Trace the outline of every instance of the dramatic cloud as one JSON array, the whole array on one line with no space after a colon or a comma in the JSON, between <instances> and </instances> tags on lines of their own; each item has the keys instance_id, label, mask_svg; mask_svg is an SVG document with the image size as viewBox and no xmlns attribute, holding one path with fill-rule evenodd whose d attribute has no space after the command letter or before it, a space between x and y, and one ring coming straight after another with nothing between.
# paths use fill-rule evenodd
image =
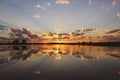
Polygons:
<instances>
[{"instance_id":1,"label":"dramatic cloud","mask_svg":"<svg viewBox=\"0 0 120 80\"><path fill-rule=\"evenodd\" d=\"M55 39L69 39L70 38L70 34L68 33L61 33L49 32L48 34L40 36L42 37L40 38L44 38Z\"/></svg>"},{"instance_id":2,"label":"dramatic cloud","mask_svg":"<svg viewBox=\"0 0 120 80\"><path fill-rule=\"evenodd\" d=\"M97 29L95 28L87 28L82 30L84 31L82 32L87 32L94 31Z\"/></svg>"},{"instance_id":3,"label":"dramatic cloud","mask_svg":"<svg viewBox=\"0 0 120 80\"><path fill-rule=\"evenodd\" d=\"M50 32L49 31L48 36L54 36L54 33Z\"/></svg>"},{"instance_id":4,"label":"dramatic cloud","mask_svg":"<svg viewBox=\"0 0 120 80\"><path fill-rule=\"evenodd\" d=\"M59 34L57 35L59 36L71 36L67 33L61 33Z\"/></svg>"},{"instance_id":5,"label":"dramatic cloud","mask_svg":"<svg viewBox=\"0 0 120 80\"><path fill-rule=\"evenodd\" d=\"M116 33L120 32L120 29L113 29L115 30L111 30L105 33L108 34Z\"/></svg>"},{"instance_id":6,"label":"dramatic cloud","mask_svg":"<svg viewBox=\"0 0 120 80\"><path fill-rule=\"evenodd\" d=\"M120 29L114 29L107 31L109 30L102 30L94 28L81 28L76 30L72 32L67 33L63 32L65 33L59 32L54 32L44 33L38 34L31 31L25 28L20 29L10 28L9 27L9 30L7 26L8 33L9 33L10 39L18 39L23 40L23 39L27 40L27 42L35 43L36 41L36 43L40 41L41 43L44 42L42 43L47 42L53 42L57 41L66 42L80 42L84 41L88 42L91 41L95 42L104 41L120 41ZM0 30L4 30L2 29L6 28L6 26L0 25Z\"/></svg>"},{"instance_id":7,"label":"dramatic cloud","mask_svg":"<svg viewBox=\"0 0 120 80\"><path fill-rule=\"evenodd\" d=\"M25 34L30 38L38 38L38 35L32 32L25 28L22 28L22 33Z\"/></svg>"},{"instance_id":8,"label":"dramatic cloud","mask_svg":"<svg viewBox=\"0 0 120 80\"><path fill-rule=\"evenodd\" d=\"M83 28L81 29L76 30L74 31L78 33L81 32L86 32L95 31L97 29L95 28Z\"/></svg>"},{"instance_id":9,"label":"dramatic cloud","mask_svg":"<svg viewBox=\"0 0 120 80\"><path fill-rule=\"evenodd\" d=\"M34 18L39 19L42 17L38 14L37 14L33 16Z\"/></svg>"},{"instance_id":10,"label":"dramatic cloud","mask_svg":"<svg viewBox=\"0 0 120 80\"><path fill-rule=\"evenodd\" d=\"M86 28L75 30L74 32L68 33L59 33L51 32L44 34L43 33L39 35L32 32L25 28L19 29L10 28L9 30L10 34L9 34L12 38L25 39L29 40L29 42L39 42L37 41L46 42L53 42L57 40L58 42L58 40L63 42L67 41L68 42L79 42L84 41L88 42L91 41L95 42L104 41L120 41L120 37L119 32L120 34L120 29L116 29L108 31L105 31L104 34L100 34L98 35L97 33L99 32L98 29L92 28ZM92 34L90 33L94 33L94 35L89 35L89 33ZM98 36L94 36L96 33L97 35Z\"/></svg>"},{"instance_id":11,"label":"dramatic cloud","mask_svg":"<svg viewBox=\"0 0 120 80\"><path fill-rule=\"evenodd\" d=\"M120 17L120 13L117 13L117 15L116 15L119 19Z\"/></svg>"},{"instance_id":12,"label":"dramatic cloud","mask_svg":"<svg viewBox=\"0 0 120 80\"><path fill-rule=\"evenodd\" d=\"M57 34L58 36L58 34L54 32L50 32L49 31L48 36L55 37Z\"/></svg>"},{"instance_id":13,"label":"dramatic cloud","mask_svg":"<svg viewBox=\"0 0 120 80\"><path fill-rule=\"evenodd\" d=\"M117 3L117 1L115 0L113 0L112 3L112 4L114 7Z\"/></svg>"},{"instance_id":14,"label":"dramatic cloud","mask_svg":"<svg viewBox=\"0 0 120 80\"><path fill-rule=\"evenodd\" d=\"M92 5L94 0L89 0L88 3L90 5Z\"/></svg>"},{"instance_id":15,"label":"dramatic cloud","mask_svg":"<svg viewBox=\"0 0 120 80\"><path fill-rule=\"evenodd\" d=\"M83 33L72 32L72 36L76 37L74 36L81 36L85 34Z\"/></svg>"},{"instance_id":16,"label":"dramatic cloud","mask_svg":"<svg viewBox=\"0 0 120 80\"><path fill-rule=\"evenodd\" d=\"M56 3L57 4L69 4L71 2L68 0L57 0Z\"/></svg>"},{"instance_id":17,"label":"dramatic cloud","mask_svg":"<svg viewBox=\"0 0 120 80\"><path fill-rule=\"evenodd\" d=\"M72 37L81 37L86 36L86 34L90 32L94 32L95 34L96 29L94 28L83 28L81 29L75 30L75 31L71 33Z\"/></svg>"},{"instance_id":18,"label":"dramatic cloud","mask_svg":"<svg viewBox=\"0 0 120 80\"><path fill-rule=\"evenodd\" d=\"M19 29L10 28L8 29L10 33L10 37L20 38L24 38L22 35L22 31Z\"/></svg>"},{"instance_id":19,"label":"dramatic cloud","mask_svg":"<svg viewBox=\"0 0 120 80\"><path fill-rule=\"evenodd\" d=\"M18 29L13 28L9 28L8 31L10 32L9 36L10 34L10 37L22 39L29 38L30 39L34 38L38 38L39 36L38 35L31 32L27 29L26 28Z\"/></svg>"},{"instance_id":20,"label":"dramatic cloud","mask_svg":"<svg viewBox=\"0 0 120 80\"><path fill-rule=\"evenodd\" d=\"M61 39L69 39L70 38L70 34L66 33L62 33L58 34L58 37Z\"/></svg>"},{"instance_id":21,"label":"dramatic cloud","mask_svg":"<svg viewBox=\"0 0 120 80\"><path fill-rule=\"evenodd\" d=\"M0 25L0 30L6 30L8 28L6 26Z\"/></svg>"}]
</instances>

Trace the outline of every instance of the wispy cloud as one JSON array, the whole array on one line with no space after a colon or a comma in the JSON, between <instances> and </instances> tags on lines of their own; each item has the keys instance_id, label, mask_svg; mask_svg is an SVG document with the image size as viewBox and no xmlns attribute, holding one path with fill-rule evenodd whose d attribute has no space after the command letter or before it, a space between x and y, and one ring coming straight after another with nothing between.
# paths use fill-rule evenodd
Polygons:
<instances>
[{"instance_id":1,"label":"wispy cloud","mask_svg":"<svg viewBox=\"0 0 120 80\"><path fill-rule=\"evenodd\" d=\"M41 8L41 6L42 5L38 4L34 6L37 8Z\"/></svg>"},{"instance_id":2,"label":"wispy cloud","mask_svg":"<svg viewBox=\"0 0 120 80\"><path fill-rule=\"evenodd\" d=\"M89 0L88 3L90 5L92 5L94 0Z\"/></svg>"},{"instance_id":3,"label":"wispy cloud","mask_svg":"<svg viewBox=\"0 0 120 80\"><path fill-rule=\"evenodd\" d=\"M56 4L69 4L71 2L68 0L56 0Z\"/></svg>"},{"instance_id":4,"label":"wispy cloud","mask_svg":"<svg viewBox=\"0 0 120 80\"><path fill-rule=\"evenodd\" d=\"M38 14L35 14L33 17L37 19L40 19L42 17Z\"/></svg>"},{"instance_id":5,"label":"wispy cloud","mask_svg":"<svg viewBox=\"0 0 120 80\"><path fill-rule=\"evenodd\" d=\"M117 17L120 18L120 13L117 13Z\"/></svg>"},{"instance_id":6,"label":"wispy cloud","mask_svg":"<svg viewBox=\"0 0 120 80\"><path fill-rule=\"evenodd\" d=\"M103 11L108 11L109 9L107 5L104 5L101 7Z\"/></svg>"},{"instance_id":7,"label":"wispy cloud","mask_svg":"<svg viewBox=\"0 0 120 80\"><path fill-rule=\"evenodd\" d=\"M46 3L47 6L51 6L51 3L49 2Z\"/></svg>"},{"instance_id":8,"label":"wispy cloud","mask_svg":"<svg viewBox=\"0 0 120 80\"><path fill-rule=\"evenodd\" d=\"M61 30L58 28L54 28L54 31L59 33Z\"/></svg>"},{"instance_id":9,"label":"wispy cloud","mask_svg":"<svg viewBox=\"0 0 120 80\"><path fill-rule=\"evenodd\" d=\"M47 9L39 4L35 5L35 7L39 9L46 10L44 9Z\"/></svg>"}]
</instances>

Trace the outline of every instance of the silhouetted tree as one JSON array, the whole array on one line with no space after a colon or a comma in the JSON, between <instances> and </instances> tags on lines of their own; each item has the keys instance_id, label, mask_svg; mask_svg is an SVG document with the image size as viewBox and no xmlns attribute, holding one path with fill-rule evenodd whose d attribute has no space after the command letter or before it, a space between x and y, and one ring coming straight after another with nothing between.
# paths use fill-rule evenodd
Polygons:
<instances>
[{"instance_id":1,"label":"silhouetted tree","mask_svg":"<svg viewBox=\"0 0 120 80\"><path fill-rule=\"evenodd\" d=\"M82 44L85 44L87 42L83 41Z\"/></svg>"},{"instance_id":2,"label":"silhouetted tree","mask_svg":"<svg viewBox=\"0 0 120 80\"><path fill-rule=\"evenodd\" d=\"M90 41L89 44L92 44L92 41Z\"/></svg>"}]
</instances>

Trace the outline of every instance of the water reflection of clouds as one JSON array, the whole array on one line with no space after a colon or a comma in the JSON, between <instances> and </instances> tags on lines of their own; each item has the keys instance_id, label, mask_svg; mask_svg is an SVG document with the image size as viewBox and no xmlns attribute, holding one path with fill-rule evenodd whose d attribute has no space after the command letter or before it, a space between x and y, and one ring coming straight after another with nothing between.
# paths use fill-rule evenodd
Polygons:
<instances>
[{"instance_id":1,"label":"water reflection of clouds","mask_svg":"<svg viewBox=\"0 0 120 80\"><path fill-rule=\"evenodd\" d=\"M34 45L24 46L20 45L22 46L4 46L2 47L1 45L0 49L0 53L3 52L9 51L9 56L5 57L1 57L5 54L0 54L0 61L1 65L3 63L10 62L15 60L17 61L22 60L20 61L27 60L33 58L37 56L45 56L45 55L49 56L53 56L55 60L59 60L62 59L62 55L73 56L80 59L81 60L88 60L92 59L92 60L104 58L109 57L113 57L120 58L120 53L119 55L120 50L119 46L118 48L106 47L91 46L87 46L71 45Z\"/></svg>"}]
</instances>

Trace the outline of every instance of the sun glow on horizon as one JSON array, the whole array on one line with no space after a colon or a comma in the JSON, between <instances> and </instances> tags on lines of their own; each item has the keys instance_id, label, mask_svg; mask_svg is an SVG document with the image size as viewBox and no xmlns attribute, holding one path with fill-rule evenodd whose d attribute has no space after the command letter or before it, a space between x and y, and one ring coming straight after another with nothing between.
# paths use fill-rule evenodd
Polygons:
<instances>
[{"instance_id":1,"label":"sun glow on horizon","mask_svg":"<svg viewBox=\"0 0 120 80\"><path fill-rule=\"evenodd\" d=\"M1 0L0 3L0 34L0 42L3 43L8 42L13 40L13 38L24 39L28 42L33 43L53 43L64 43L83 42L115 42L120 41L120 35L119 37L120 29L120 14L119 10L120 4L120 0L101 0L103 1L95 0L46 0L28 0L30 1L22 0L10 0L12 1L6 0ZM3 37L7 37L6 42ZM35 34L32 32L36 32ZM7 30L10 29L10 31Z\"/></svg>"}]
</instances>

